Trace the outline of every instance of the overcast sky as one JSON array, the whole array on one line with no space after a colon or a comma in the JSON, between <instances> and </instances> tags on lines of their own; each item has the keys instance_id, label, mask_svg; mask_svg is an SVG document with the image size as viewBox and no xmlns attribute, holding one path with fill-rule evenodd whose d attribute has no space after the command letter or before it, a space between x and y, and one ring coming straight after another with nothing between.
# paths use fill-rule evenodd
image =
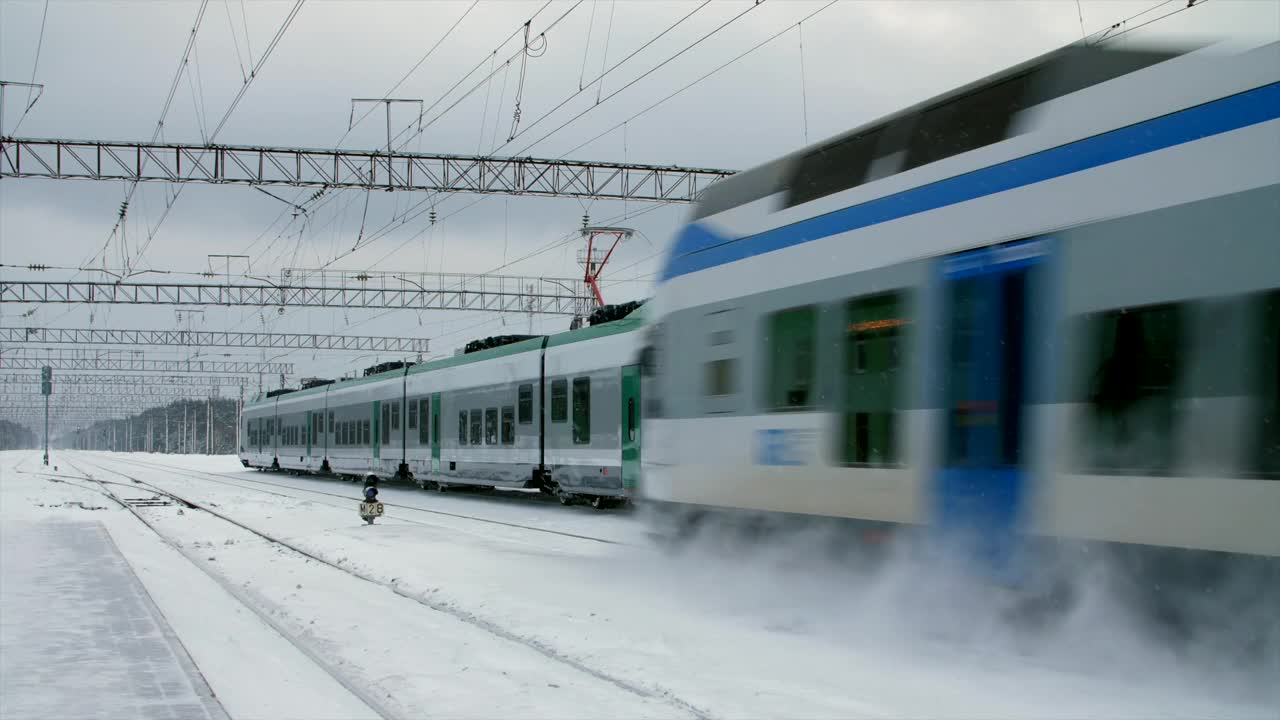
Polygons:
<instances>
[{"instance_id":1,"label":"overcast sky","mask_svg":"<svg viewBox=\"0 0 1280 720\"><path fill-rule=\"evenodd\" d=\"M525 2L308 0L215 140L228 144L368 148L386 144L381 110L347 133L351 97L382 97L466 13L431 56L394 91L394 96L440 102L430 120L494 68L495 75L404 147L430 152L518 154L743 169L1066 44L1099 30L1157 4L1157 0L1056 0L1049 2L839 2L797 29L792 26L827 3L796 0L768 0L644 79L610 97L626 84L753 5L749 0L681 2L553 0L531 23L535 36L552 24L542 56L528 58L522 105L522 129L682 17L689 18L610 74L594 86L509 144L519 66L503 64L520 46L510 38L545 2ZM394 230L332 264L336 268L485 272L574 234L584 215L641 231L610 261L607 302L645 297L665 247L689 208L552 199L456 196L435 199L439 221L432 227L425 214L402 223L405 209L426 199L425 194L331 192L305 220L291 218L284 204L250 188L187 185L141 257L138 251L163 212L167 189L154 183L140 188L128 212L124 241L107 242L127 186L119 182L0 180L0 263L78 266L94 258L114 270L124 265L190 273L206 270L210 253L249 253L254 274L276 276L282 267L317 267L350 250L357 238L392 223ZM3 133L33 137L144 140L152 136L199 6L198 2L57 0L49 1L34 79L46 93L24 118L25 91L10 88L5 98ZM173 308L50 306L37 308L3 305L0 326L229 329L430 337L434 353L447 354L473 337L527 331L528 317L464 312L396 312L211 308L179 321ZM293 5L293 1L211 0L163 129L168 141L200 142L213 130ZM1215 0L1123 36L1117 43L1224 38L1248 45L1280 38L1280 1ZM0 0L0 80L31 81L45 5L43 0ZM508 266L506 273L563 277L577 274L572 242ZM788 26L790 31L691 89L589 145L577 146ZM375 358L300 351L289 356L301 375L335 375L365 366ZM155 348L148 357L273 358L256 350L216 349L201 355ZM567 317L538 317L535 332L565 329ZM410 124L417 111L397 106L392 117L396 132ZM301 201L313 191L274 187L276 194ZM544 134L592 105L582 118L543 140ZM477 64L482 69L447 97L444 93ZM1183 5L1174 0L1132 24ZM72 273L49 271L40 277L60 280ZM3 267L5 278L29 275Z\"/></svg>"}]
</instances>

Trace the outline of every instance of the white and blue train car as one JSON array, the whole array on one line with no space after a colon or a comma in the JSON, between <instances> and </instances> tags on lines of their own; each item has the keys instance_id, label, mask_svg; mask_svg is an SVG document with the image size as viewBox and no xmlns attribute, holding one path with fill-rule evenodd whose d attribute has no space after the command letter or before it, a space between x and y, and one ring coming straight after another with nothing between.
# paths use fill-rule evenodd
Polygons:
<instances>
[{"instance_id":1,"label":"white and blue train car","mask_svg":"<svg viewBox=\"0 0 1280 720\"><path fill-rule=\"evenodd\" d=\"M643 497L676 517L765 514L845 518L878 529L950 528L1004 554L1026 537L1099 541L1117 547L1206 551L1275 560L1280 548L1280 43L1233 55L1077 48L1056 52L708 187L670 252L652 301L646 348Z\"/></svg>"}]
</instances>

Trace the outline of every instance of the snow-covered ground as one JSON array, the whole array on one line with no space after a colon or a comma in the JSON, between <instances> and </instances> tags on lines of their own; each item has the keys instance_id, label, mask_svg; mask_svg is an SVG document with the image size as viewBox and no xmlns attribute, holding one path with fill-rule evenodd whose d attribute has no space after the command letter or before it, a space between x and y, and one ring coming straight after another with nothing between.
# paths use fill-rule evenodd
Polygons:
<instances>
[{"instance_id":1,"label":"snow-covered ground","mask_svg":"<svg viewBox=\"0 0 1280 720\"><path fill-rule=\"evenodd\" d=\"M359 487L339 481L244 471L235 458L85 453L55 453L60 475L88 474L131 486L128 476L206 505L245 526L277 537L325 562L306 558L208 514L175 506L139 509L173 548L120 508L82 509L112 504L87 488L48 482L36 453L0 453L0 525L8 553L40 557L39 535L25 530L50 521L102 522L230 717L714 717L1143 717L1280 717L1280 693L1262 668L1242 668L1175 656L1117 620L1102 601L1087 604L1051 634L1028 639L981 612L958 615L959 593L925 585L859 577L784 553L750 562L714 549L691 548L673 555L651 546L637 514L592 511L509 494L440 494L385 486L388 516L370 528L356 515ZM8 593L0 607L6 623L16 615ZM125 497L149 496L141 487L115 487ZM14 653L8 631L0 639L0 653Z\"/></svg>"}]
</instances>

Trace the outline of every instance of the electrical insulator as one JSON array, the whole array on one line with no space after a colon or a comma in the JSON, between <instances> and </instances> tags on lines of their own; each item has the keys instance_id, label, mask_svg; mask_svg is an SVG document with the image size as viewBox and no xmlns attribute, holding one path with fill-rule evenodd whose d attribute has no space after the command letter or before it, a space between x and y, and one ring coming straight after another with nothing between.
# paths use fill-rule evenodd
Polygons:
<instances>
[{"instance_id":1,"label":"electrical insulator","mask_svg":"<svg viewBox=\"0 0 1280 720\"><path fill-rule=\"evenodd\" d=\"M431 225L436 224L437 220L437 214L436 210L432 209L429 213L429 220Z\"/></svg>"}]
</instances>

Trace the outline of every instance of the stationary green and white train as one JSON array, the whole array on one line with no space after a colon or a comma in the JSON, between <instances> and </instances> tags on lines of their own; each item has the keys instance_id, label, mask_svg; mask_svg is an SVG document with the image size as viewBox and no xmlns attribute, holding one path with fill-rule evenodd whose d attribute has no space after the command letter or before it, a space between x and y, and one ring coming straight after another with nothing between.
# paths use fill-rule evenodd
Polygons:
<instances>
[{"instance_id":1,"label":"stationary green and white train","mask_svg":"<svg viewBox=\"0 0 1280 720\"><path fill-rule=\"evenodd\" d=\"M619 320L554 335L531 337L497 347L299 390L269 393L244 406L240 458L244 467L334 475L365 480L405 479L442 490L455 486L533 488L556 495L565 503L583 501L601 509L623 503L637 486L640 457L640 375L636 360L641 319L638 312Z\"/></svg>"}]
</instances>

